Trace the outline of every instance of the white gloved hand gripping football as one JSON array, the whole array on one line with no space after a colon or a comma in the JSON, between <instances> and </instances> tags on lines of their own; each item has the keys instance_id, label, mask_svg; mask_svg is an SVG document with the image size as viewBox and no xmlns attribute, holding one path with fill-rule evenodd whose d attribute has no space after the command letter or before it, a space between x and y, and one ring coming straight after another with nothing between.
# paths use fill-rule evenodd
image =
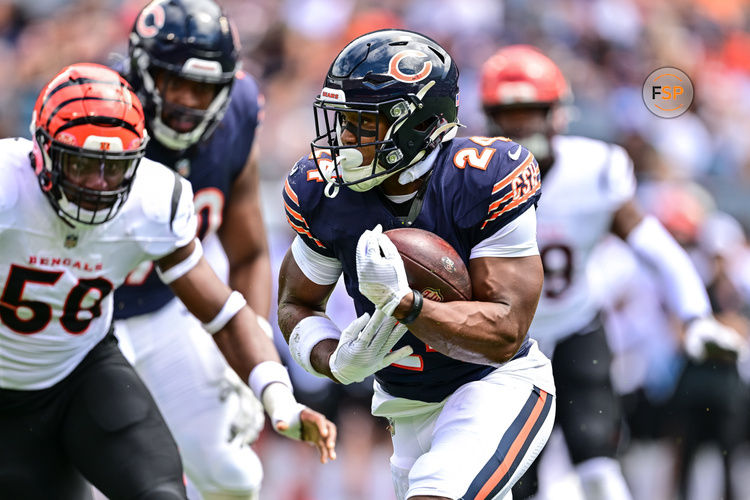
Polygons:
<instances>
[{"instance_id":1,"label":"white gloved hand gripping football","mask_svg":"<svg viewBox=\"0 0 750 500\"><path fill-rule=\"evenodd\" d=\"M395 246L388 237L382 233L382 227L379 223L373 230L366 230L359 238L356 251L356 263L359 286L359 291L379 309L383 311L386 315L391 316L404 296L411 294L412 290L409 286L403 261Z\"/></svg>"},{"instance_id":2,"label":"white gloved hand gripping football","mask_svg":"<svg viewBox=\"0 0 750 500\"><path fill-rule=\"evenodd\" d=\"M393 363L411 355L414 350L409 346L404 346L394 352L390 352L406 331L407 327L398 323L396 319L377 309L371 317L368 312L356 319L342 331L338 346L329 359L329 365L335 378L343 384L360 382L370 375Z\"/></svg>"}]
</instances>

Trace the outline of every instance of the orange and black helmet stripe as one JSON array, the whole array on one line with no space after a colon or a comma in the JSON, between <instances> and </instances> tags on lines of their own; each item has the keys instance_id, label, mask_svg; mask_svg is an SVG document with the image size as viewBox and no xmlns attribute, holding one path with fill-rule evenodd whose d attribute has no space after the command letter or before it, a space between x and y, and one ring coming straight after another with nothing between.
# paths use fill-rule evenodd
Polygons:
<instances>
[{"instance_id":1,"label":"orange and black helmet stripe","mask_svg":"<svg viewBox=\"0 0 750 500\"><path fill-rule=\"evenodd\" d=\"M143 139L144 116L142 107L133 90L122 77L113 71L99 65L75 65L64 70L51 83L37 102L36 117L37 125L47 132L54 139L62 132L69 130L75 135L116 135L123 139L123 148L132 149L133 140ZM99 128L87 130L75 130L82 126L91 126ZM83 145L82 137L77 137L79 147Z\"/></svg>"}]
</instances>

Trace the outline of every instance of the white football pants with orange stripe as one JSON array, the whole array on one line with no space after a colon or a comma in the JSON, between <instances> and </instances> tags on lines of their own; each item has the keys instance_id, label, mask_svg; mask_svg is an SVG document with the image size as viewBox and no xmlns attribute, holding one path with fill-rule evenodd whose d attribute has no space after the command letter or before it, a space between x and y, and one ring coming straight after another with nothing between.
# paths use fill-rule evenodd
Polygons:
<instances>
[{"instance_id":1,"label":"white football pants with orange stripe","mask_svg":"<svg viewBox=\"0 0 750 500\"><path fill-rule=\"evenodd\" d=\"M392 427L394 452L391 458L391 468L397 499L404 500L418 495L439 496L453 499L478 500L511 498L511 488L542 450L552 431L555 413L555 390L550 361L534 343L527 356L506 363L482 379L464 384L441 403L428 403L389 396L376 381L372 414L388 418Z\"/></svg>"}]
</instances>

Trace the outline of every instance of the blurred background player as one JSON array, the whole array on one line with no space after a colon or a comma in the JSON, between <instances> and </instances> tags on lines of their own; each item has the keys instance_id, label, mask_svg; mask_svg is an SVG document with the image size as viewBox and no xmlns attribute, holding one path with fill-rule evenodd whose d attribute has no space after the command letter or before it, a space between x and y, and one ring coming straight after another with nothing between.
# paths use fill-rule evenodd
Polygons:
<instances>
[{"instance_id":1,"label":"blurred background player","mask_svg":"<svg viewBox=\"0 0 750 500\"><path fill-rule=\"evenodd\" d=\"M3 288L0 309L0 435L4 450L0 457L0 491L9 498L89 498L87 479L109 498L185 499L186 495L178 450L155 404L138 376L119 351L112 330L113 289L122 283L130 270L144 261L157 260L159 276L205 326L237 375L252 387L273 420L275 429L288 437L307 440L318 448L322 462L334 457L335 427L321 415L297 403L285 368L280 364L277 352L240 294L221 282L201 254L190 183L158 163L143 158L147 139L142 105L127 82L114 71L101 65L82 63L66 67L40 91L31 120L32 141L20 138L0 140L3 179L0 212Z\"/></svg>"},{"instance_id":2,"label":"blurred background player","mask_svg":"<svg viewBox=\"0 0 750 500\"><path fill-rule=\"evenodd\" d=\"M666 306L663 285L644 263L636 259L629 247L611 237L597 249L589 262L593 290L603 299L606 329L613 351L613 384L622 397L628 429L628 445L623 456L623 467L634 498L641 500L656 498L746 498L749 492L741 477L741 451L747 435L748 386L738 369L736 357L716 349L708 349L702 358L688 358L680 348L681 328ZM746 337L748 332L747 313L747 247L743 230L734 218L716 209L714 200L706 190L688 180L672 180L639 183L638 196L645 210L653 214L687 251L705 282L716 319L731 326Z\"/></svg>"},{"instance_id":3,"label":"blurred background player","mask_svg":"<svg viewBox=\"0 0 750 500\"><path fill-rule=\"evenodd\" d=\"M161 162L187 178L192 183L199 235L213 269L245 297L270 335L267 318L271 299L271 276L266 236L259 202L257 160L252 152L260 115L261 99L255 81L240 69L238 39L232 24L213 0L155 0L141 9L130 32L128 57L121 70L143 101L147 127L151 137L145 157ZM152 393L176 439L189 480L204 498L256 498L262 479L261 463L250 446L264 425L262 407L249 390L235 377L201 325L158 278L153 264L147 262L129 275L124 285L115 292L116 333L124 351Z\"/></svg>"},{"instance_id":4,"label":"blurred background player","mask_svg":"<svg viewBox=\"0 0 750 500\"><path fill-rule=\"evenodd\" d=\"M458 66L437 42L414 31L387 29L362 35L348 44L331 63L321 93L314 103L316 131L311 153L292 166L282 193L288 221L298 234L287 253L279 277L279 322L293 358L310 373L349 385L375 373L372 414L388 418L394 450L390 461L394 487L398 499L504 498L547 441L554 417L554 388L549 361L526 334L542 287L542 269L535 238L535 205L539 195L539 172L532 155L523 147L506 139L488 138L454 139L457 128ZM457 251L468 267L473 289L472 300L439 303L409 288L401 257L383 230L410 226L430 231L447 240ZM325 314L327 301L342 272L359 317L341 331Z\"/></svg>"},{"instance_id":5,"label":"blurred background player","mask_svg":"<svg viewBox=\"0 0 750 500\"><path fill-rule=\"evenodd\" d=\"M734 467L739 448L747 433L748 386L740 375L736 354L710 348L696 356L680 356L680 368L675 379L671 397L661 411L665 435L672 439L675 468L675 483L678 498L688 498L717 496L728 500L745 497L746 493L737 489L737 473ZM655 182L640 191L645 206L665 227L688 253L701 273L716 317L747 337L748 332L746 282L747 278L739 265L743 260L744 233L732 217L717 210L711 195L695 183L684 182ZM691 481L693 467L701 458L701 452L710 448L710 452L718 452L721 474L714 491L701 490L699 484L709 481ZM671 327L674 320L665 314Z\"/></svg>"},{"instance_id":6,"label":"blurred background player","mask_svg":"<svg viewBox=\"0 0 750 500\"><path fill-rule=\"evenodd\" d=\"M665 283L668 305L685 327L686 345L693 355L700 356L706 342L713 342L726 349L737 351L743 341L736 332L721 325L713 318L705 289L688 256L655 218L644 215L634 199L636 186L631 159L620 146L582 137L559 135L563 119L561 106L570 96L567 82L554 62L535 48L527 45L512 45L499 50L483 64L481 74L481 97L491 133L506 136L526 146L536 156L542 174L544 194L538 206L538 240L545 276L543 292L530 331L544 352L551 356L559 400L557 419L586 497L590 499L626 499L631 497L617 460L622 424L621 406L610 380L611 355L599 312L601 307L590 292L586 273L587 263L595 247L607 234L612 233L628 243L638 255L654 268ZM536 469L534 465L514 489L514 498L526 498L537 491Z\"/></svg>"}]
</instances>

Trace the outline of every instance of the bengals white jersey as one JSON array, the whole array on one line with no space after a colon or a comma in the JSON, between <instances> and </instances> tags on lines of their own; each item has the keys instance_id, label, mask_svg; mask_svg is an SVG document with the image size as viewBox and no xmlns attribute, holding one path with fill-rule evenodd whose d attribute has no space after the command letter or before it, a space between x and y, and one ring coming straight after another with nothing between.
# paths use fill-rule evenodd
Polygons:
<instances>
[{"instance_id":1,"label":"bengals white jersey","mask_svg":"<svg viewBox=\"0 0 750 500\"><path fill-rule=\"evenodd\" d=\"M537 240L544 268L544 288L528 335L538 340L543 351L549 355L557 341L585 327L596 315L600 307L590 292L586 272L587 263L596 245L609 233L615 212L634 196L636 187L631 160L623 148L597 140L573 136L557 136L552 140L555 162L543 178L543 194L537 206Z\"/></svg>"},{"instance_id":2,"label":"bengals white jersey","mask_svg":"<svg viewBox=\"0 0 750 500\"><path fill-rule=\"evenodd\" d=\"M110 329L113 305L112 291L122 283L129 272L142 261L158 259L189 243L197 234L191 185L162 165L144 158L140 164L129 197L116 218L104 224L69 226L57 215L41 190L28 158L33 143L24 139L0 139L0 281L3 285L0 300L0 388L21 390L35 390L50 387L70 373Z\"/></svg>"}]
</instances>

